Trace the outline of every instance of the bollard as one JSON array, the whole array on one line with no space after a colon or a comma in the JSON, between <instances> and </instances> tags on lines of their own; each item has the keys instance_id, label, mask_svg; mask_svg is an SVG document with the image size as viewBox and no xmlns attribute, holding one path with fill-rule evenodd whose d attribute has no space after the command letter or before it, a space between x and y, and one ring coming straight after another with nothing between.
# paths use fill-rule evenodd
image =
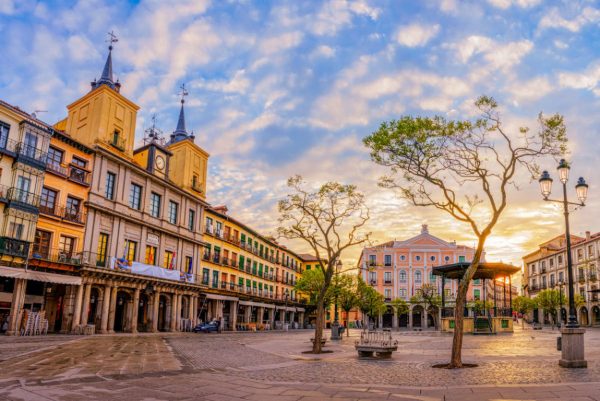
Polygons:
<instances>
[{"instance_id":1,"label":"bollard","mask_svg":"<svg viewBox=\"0 0 600 401\"><path fill-rule=\"evenodd\" d=\"M557 350L560 351L562 350L562 337L560 336L558 337L557 338Z\"/></svg>"}]
</instances>

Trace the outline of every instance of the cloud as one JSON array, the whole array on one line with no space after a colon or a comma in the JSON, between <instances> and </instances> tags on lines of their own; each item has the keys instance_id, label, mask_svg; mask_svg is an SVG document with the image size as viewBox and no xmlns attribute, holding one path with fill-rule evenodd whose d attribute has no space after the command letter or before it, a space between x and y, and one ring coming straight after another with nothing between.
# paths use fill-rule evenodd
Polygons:
<instances>
[{"instance_id":1,"label":"cloud","mask_svg":"<svg viewBox=\"0 0 600 401\"><path fill-rule=\"evenodd\" d=\"M246 71L242 69L243 70L237 70L229 80L216 80L210 81L202 80L193 82L192 87L207 89L208 90L226 93L237 93L244 94L252 83L247 77Z\"/></svg>"},{"instance_id":2,"label":"cloud","mask_svg":"<svg viewBox=\"0 0 600 401\"><path fill-rule=\"evenodd\" d=\"M538 25L538 30L551 29L565 29L572 32L579 32L582 27L589 24L594 24L600 21L600 10L592 7L584 7L579 14L570 19L565 18L562 11L558 8L550 8L550 11L542 17Z\"/></svg>"},{"instance_id":3,"label":"cloud","mask_svg":"<svg viewBox=\"0 0 600 401\"><path fill-rule=\"evenodd\" d=\"M395 36L396 40L400 45L408 47L418 47L426 45L431 39L437 35L440 29L440 25L437 24L433 25L427 25L414 23L406 26L400 27Z\"/></svg>"},{"instance_id":4,"label":"cloud","mask_svg":"<svg viewBox=\"0 0 600 401\"><path fill-rule=\"evenodd\" d=\"M319 35L335 35L340 29L351 25L354 16L365 16L373 20L377 19L381 11L378 8L370 6L367 1L361 0L329 0L324 3L317 14L309 16L308 26L312 33Z\"/></svg>"},{"instance_id":5,"label":"cloud","mask_svg":"<svg viewBox=\"0 0 600 401\"><path fill-rule=\"evenodd\" d=\"M513 82L507 89L507 90L517 102L529 102L534 101L543 97L550 93L554 88L547 77L536 77L530 80Z\"/></svg>"},{"instance_id":6,"label":"cloud","mask_svg":"<svg viewBox=\"0 0 600 401\"><path fill-rule=\"evenodd\" d=\"M582 72L562 72L558 74L559 85L564 88L592 90L596 89L600 80L600 64L595 63Z\"/></svg>"},{"instance_id":7,"label":"cloud","mask_svg":"<svg viewBox=\"0 0 600 401\"><path fill-rule=\"evenodd\" d=\"M259 42L259 50L264 54L269 55L293 48L297 46L301 43L303 37L303 33L299 31L293 31L275 35L264 39Z\"/></svg>"},{"instance_id":8,"label":"cloud","mask_svg":"<svg viewBox=\"0 0 600 401\"><path fill-rule=\"evenodd\" d=\"M335 54L335 49L329 46L325 45L320 45L311 53L312 57L319 57L330 58L334 56Z\"/></svg>"},{"instance_id":9,"label":"cloud","mask_svg":"<svg viewBox=\"0 0 600 401\"><path fill-rule=\"evenodd\" d=\"M515 65L519 64L524 56L531 52L534 46L533 42L526 40L522 40L502 43L485 36L475 35L471 35L457 43L445 44L445 47L455 51L460 62L465 64L478 55L482 55L484 61L488 62L488 67L497 70L502 70L506 72ZM483 72L483 76L490 71L480 71L479 74Z\"/></svg>"},{"instance_id":10,"label":"cloud","mask_svg":"<svg viewBox=\"0 0 600 401\"><path fill-rule=\"evenodd\" d=\"M541 3L541 0L488 0L489 4L497 8L503 9L507 9L512 6L516 6L522 8L530 8L536 6Z\"/></svg>"}]
</instances>

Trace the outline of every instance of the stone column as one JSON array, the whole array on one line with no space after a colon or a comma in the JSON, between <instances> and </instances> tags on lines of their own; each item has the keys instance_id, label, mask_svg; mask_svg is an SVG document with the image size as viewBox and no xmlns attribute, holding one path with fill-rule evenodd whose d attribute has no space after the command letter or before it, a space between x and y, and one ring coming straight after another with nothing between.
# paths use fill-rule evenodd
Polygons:
<instances>
[{"instance_id":1,"label":"stone column","mask_svg":"<svg viewBox=\"0 0 600 401\"><path fill-rule=\"evenodd\" d=\"M100 329L99 332L105 334L109 332L108 326L109 314L109 309L111 298L111 290L112 286L110 284L106 284L104 288L104 292L102 304L101 319Z\"/></svg>"},{"instance_id":2,"label":"stone column","mask_svg":"<svg viewBox=\"0 0 600 401\"><path fill-rule=\"evenodd\" d=\"M87 282L84 286L83 299L83 301L81 309L81 319L79 322L80 325L87 325L88 320L91 291L92 284Z\"/></svg>"},{"instance_id":3,"label":"stone column","mask_svg":"<svg viewBox=\"0 0 600 401\"><path fill-rule=\"evenodd\" d=\"M114 333L115 317L117 302L117 296L118 288L115 284L112 288L109 307L109 316L107 330L108 333Z\"/></svg>"},{"instance_id":4,"label":"stone column","mask_svg":"<svg viewBox=\"0 0 600 401\"><path fill-rule=\"evenodd\" d=\"M304 327L304 312L299 312L298 317L298 325L299 329L303 329Z\"/></svg>"},{"instance_id":5,"label":"stone column","mask_svg":"<svg viewBox=\"0 0 600 401\"><path fill-rule=\"evenodd\" d=\"M412 308L409 308L408 315L408 328L411 329L413 328L413 315Z\"/></svg>"},{"instance_id":6,"label":"stone column","mask_svg":"<svg viewBox=\"0 0 600 401\"><path fill-rule=\"evenodd\" d=\"M258 307L257 316L257 323L262 324L264 319L264 307Z\"/></svg>"},{"instance_id":7,"label":"stone column","mask_svg":"<svg viewBox=\"0 0 600 401\"><path fill-rule=\"evenodd\" d=\"M27 282L25 279L15 279L15 282L13 290L11 306L9 318L9 325L6 335L19 335L20 321L21 311L23 307L24 299L24 294L26 290L26 286Z\"/></svg>"},{"instance_id":8,"label":"stone column","mask_svg":"<svg viewBox=\"0 0 600 401\"><path fill-rule=\"evenodd\" d=\"M83 297L84 291L84 285L83 283L77 287L77 291L76 293L73 314L72 325L71 330L74 331L77 326L80 325L82 306Z\"/></svg>"},{"instance_id":9,"label":"stone column","mask_svg":"<svg viewBox=\"0 0 600 401\"><path fill-rule=\"evenodd\" d=\"M381 314L379 314L378 319L378 328L383 328L383 315Z\"/></svg>"},{"instance_id":10,"label":"stone column","mask_svg":"<svg viewBox=\"0 0 600 401\"><path fill-rule=\"evenodd\" d=\"M133 302L133 306L131 322L131 333L137 333L138 331L137 325L138 325L139 302L140 298L140 289L135 287L134 291Z\"/></svg>"},{"instance_id":11,"label":"stone column","mask_svg":"<svg viewBox=\"0 0 600 401\"><path fill-rule=\"evenodd\" d=\"M158 332L158 320L159 308L160 296L160 292L161 291L157 290L154 293L153 299L152 318L152 327L151 331L155 333Z\"/></svg>"},{"instance_id":12,"label":"stone column","mask_svg":"<svg viewBox=\"0 0 600 401\"><path fill-rule=\"evenodd\" d=\"M189 311L188 312L188 316L191 327L192 328L194 327L194 323L195 307L196 297L192 295L191 294L188 298L188 307Z\"/></svg>"},{"instance_id":13,"label":"stone column","mask_svg":"<svg viewBox=\"0 0 600 401\"><path fill-rule=\"evenodd\" d=\"M169 331L173 332L177 330L177 294L173 293L171 297L171 312L170 327Z\"/></svg>"},{"instance_id":14,"label":"stone column","mask_svg":"<svg viewBox=\"0 0 600 401\"><path fill-rule=\"evenodd\" d=\"M63 298L63 316L60 331L61 334L66 334L71 332L73 327L73 318L75 297L76 289L82 286L78 285L70 285L66 287L65 294Z\"/></svg>"},{"instance_id":15,"label":"stone column","mask_svg":"<svg viewBox=\"0 0 600 401\"><path fill-rule=\"evenodd\" d=\"M426 310L425 311L425 307L421 316L422 318L422 322L421 327L426 328L428 328L428 314Z\"/></svg>"},{"instance_id":16,"label":"stone column","mask_svg":"<svg viewBox=\"0 0 600 401\"><path fill-rule=\"evenodd\" d=\"M290 326L294 327L293 326L293 322L295 321L295 312L290 312Z\"/></svg>"},{"instance_id":17,"label":"stone column","mask_svg":"<svg viewBox=\"0 0 600 401\"><path fill-rule=\"evenodd\" d=\"M246 304L244 311L245 323L250 323L251 321L252 314L251 313L251 306L247 305Z\"/></svg>"},{"instance_id":18,"label":"stone column","mask_svg":"<svg viewBox=\"0 0 600 401\"><path fill-rule=\"evenodd\" d=\"M271 329L275 329L275 321L276 309L274 308L272 308L270 314L270 319Z\"/></svg>"},{"instance_id":19,"label":"stone column","mask_svg":"<svg viewBox=\"0 0 600 401\"><path fill-rule=\"evenodd\" d=\"M237 331L237 320L238 302L236 301L229 301L230 303L230 310L231 330L233 331Z\"/></svg>"},{"instance_id":20,"label":"stone column","mask_svg":"<svg viewBox=\"0 0 600 401\"><path fill-rule=\"evenodd\" d=\"M397 309L395 308L393 308L393 316L392 327L394 330L398 330L399 326Z\"/></svg>"}]
</instances>

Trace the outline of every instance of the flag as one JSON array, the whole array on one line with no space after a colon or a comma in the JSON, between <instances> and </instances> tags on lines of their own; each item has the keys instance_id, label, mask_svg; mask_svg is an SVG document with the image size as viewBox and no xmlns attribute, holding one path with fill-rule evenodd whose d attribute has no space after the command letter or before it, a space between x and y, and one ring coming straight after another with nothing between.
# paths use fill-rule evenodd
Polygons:
<instances>
[{"instance_id":1,"label":"flag","mask_svg":"<svg viewBox=\"0 0 600 401\"><path fill-rule=\"evenodd\" d=\"M192 274L193 270L193 262L192 258L189 258L188 273L188 274Z\"/></svg>"}]
</instances>

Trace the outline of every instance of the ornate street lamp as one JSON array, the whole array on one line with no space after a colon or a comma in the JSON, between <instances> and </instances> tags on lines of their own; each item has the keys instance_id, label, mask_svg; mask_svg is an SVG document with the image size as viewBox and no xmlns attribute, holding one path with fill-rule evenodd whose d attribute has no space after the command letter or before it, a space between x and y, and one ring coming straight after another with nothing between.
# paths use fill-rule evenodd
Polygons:
<instances>
[{"instance_id":1,"label":"ornate street lamp","mask_svg":"<svg viewBox=\"0 0 600 401\"><path fill-rule=\"evenodd\" d=\"M337 340L341 338L339 331L340 328L338 314L338 296L339 288L336 287L339 285L339 272L342 266L341 260L338 260L335 266L335 280L336 280L335 284L336 286L335 291L334 314L334 321L331 326L331 340Z\"/></svg>"},{"instance_id":2,"label":"ornate street lamp","mask_svg":"<svg viewBox=\"0 0 600 401\"><path fill-rule=\"evenodd\" d=\"M580 328L577 319L574 297L573 272L569 220L569 205L574 205L579 207L584 206L587 198L588 190L588 186L583 178L580 177L576 186L576 192L580 203L569 202L567 196L567 189L566 184L569 178L570 166L564 159L561 159L557 168L559 179L563 187L563 200L555 200L549 199L552 187L552 179L547 171L544 171L539 179L540 189L544 200L554 202L562 203L565 220L565 232L567 259L567 276L569 312L568 320L562 332L563 337L562 358L559 362L560 365L566 367L587 367L587 363L584 359L583 342L583 334L585 330Z\"/></svg>"}]
</instances>

